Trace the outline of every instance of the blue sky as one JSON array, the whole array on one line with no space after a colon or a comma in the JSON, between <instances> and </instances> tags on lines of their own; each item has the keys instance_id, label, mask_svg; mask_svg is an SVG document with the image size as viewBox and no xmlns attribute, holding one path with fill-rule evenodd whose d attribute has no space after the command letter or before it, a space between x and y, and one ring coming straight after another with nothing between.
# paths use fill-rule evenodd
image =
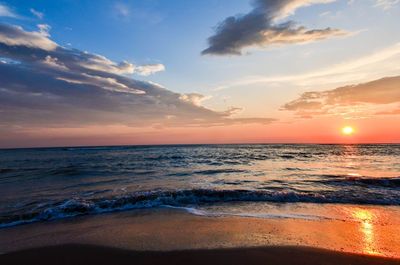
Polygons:
<instances>
[{"instance_id":1,"label":"blue sky","mask_svg":"<svg viewBox=\"0 0 400 265\"><path fill-rule=\"evenodd\" d=\"M151 0L123 1L14 1L1 1L22 19L0 18L4 21L23 26L28 31L36 30L38 23L51 25L50 38L61 45L103 55L114 61L127 61L141 64L148 63L163 63L168 70L164 73L159 73L149 79L158 81L167 87L186 92L196 89L207 90L214 83L223 82L224 79L231 79L232 71L241 75L278 74L288 71L308 70L338 62L350 56L361 56L373 50L400 41L400 37L394 35L399 13L398 5L386 10L382 7L375 7L375 1L356 1L352 5L347 1L337 1L326 4L321 4L299 9L291 19L306 25L320 27L334 27L354 32L365 31L348 39L330 40L324 43L278 48L265 51L256 51L255 56L231 57L203 57L199 54L207 45L207 39L213 32L213 28L226 17L247 12L251 9L251 1L236 0L174 1ZM312 59L294 63L290 61L296 55L312 52L317 54ZM44 14L42 19L37 18L30 10L31 8ZM273 67L268 63L274 61Z\"/></svg>"},{"instance_id":2,"label":"blue sky","mask_svg":"<svg viewBox=\"0 0 400 265\"><path fill-rule=\"evenodd\" d=\"M294 100L307 91L327 91L343 86L360 84L399 74L400 70L397 66L399 56L396 44L400 42L398 31L400 5L398 0L303 0L288 0L285 7L291 8L290 4L299 5L281 17L271 18L271 27L293 21L297 23L292 29L303 26L310 30L326 30L326 35L302 42L290 39L290 43L270 43L262 42L242 45L239 49L242 55L232 54L201 54L210 44L207 39L218 34L218 26L227 18L232 16L238 19L260 12L259 3L273 3L277 1L260 0L248 1L241 0L165 1L160 0L114 1L34 1L0 1L0 21L8 25L21 26L25 32L39 31L38 25L49 25L47 37L62 47L100 55L116 63L126 61L135 65L163 65L166 69L146 76L129 73L124 75L137 80L150 81L161 85L170 91L182 94L194 93L203 95L201 106L219 112L237 108L234 118L267 118L276 119L284 123L299 119L291 110L282 111L282 106ZM312 74L325 69L328 74ZM397 108L392 101L390 108ZM350 114L347 119L357 118ZM353 62L362 62L352 67ZM392 54L386 58L381 54ZM384 57L376 59L374 55Z\"/></svg>"}]
</instances>

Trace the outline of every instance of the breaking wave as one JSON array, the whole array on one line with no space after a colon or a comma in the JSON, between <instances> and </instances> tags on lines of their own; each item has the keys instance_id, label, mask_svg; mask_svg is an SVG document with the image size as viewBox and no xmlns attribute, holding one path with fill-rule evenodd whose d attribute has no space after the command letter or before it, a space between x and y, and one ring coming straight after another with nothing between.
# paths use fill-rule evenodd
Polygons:
<instances>
[{"instance_id":1,"label":"breaking wave","mask_svg":"<svg viewBox=\"0 0 400 265\"><path fill-rule=\"evenodd\" d=\"M340 203L363 204L388 205L400 205L400 198L396 196L389 196L384 198L371 196L367 193L357 196L343 192L326 192L326 194L318 194L310 192L301 192L285 191L273 192L242 190L224 190L194 189L192 190L166 191L154 191L134 193L129 195L124 195L107 198L96 198L78 197L58 202L53 202L46 205L37 206L34 210L23 214L15 215L9 215L0 217L0 227L4 227L33 222L83 215L125 210L167 206L178 207L188 207L210 203L218 203L240 201L259 202L269 202L292 203L298 202L321 203Z\"/></svg>"}]
</instances>

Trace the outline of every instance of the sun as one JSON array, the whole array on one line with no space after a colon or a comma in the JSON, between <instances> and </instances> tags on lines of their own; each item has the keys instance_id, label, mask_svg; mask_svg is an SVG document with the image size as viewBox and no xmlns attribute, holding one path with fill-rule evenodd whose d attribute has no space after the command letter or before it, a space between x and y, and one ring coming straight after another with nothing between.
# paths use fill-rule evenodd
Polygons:
<instances>
[{"instance_id":1,"label":"sun","mask_svg":"<svg viewBox=\"0 0 400 265\"><path fill-rule=\"evenodd\" d=\"M344 134L349 135L353 133L354 131L354 129L352 127L348 126L347 126L343 128L342 131Z\"/></svg>"}]
</instances>

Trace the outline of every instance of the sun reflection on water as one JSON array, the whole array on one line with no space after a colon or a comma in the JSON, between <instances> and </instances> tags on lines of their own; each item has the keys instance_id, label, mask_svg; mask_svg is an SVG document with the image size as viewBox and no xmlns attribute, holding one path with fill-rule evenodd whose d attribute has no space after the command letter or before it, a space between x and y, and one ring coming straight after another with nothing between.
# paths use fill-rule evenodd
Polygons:
<instances>
[{"instance_id":1,"label":"sun reflection on water","mask_svg":"<svg viewBox=\"0 0 400 265\"><path fill-rule=\"evenodd\" d=\"M364 246L363 247L363 253L367 254L376 255L381 255L383 254L378 251L377 250L377 245L376 247L374 228L375 230L374 224L377 217L376 216L373 211L367 209L355 208L350 212L350 213L354 220L360 222L360 226L359 229L362 234Z\"/></svg>"}]
</instances>

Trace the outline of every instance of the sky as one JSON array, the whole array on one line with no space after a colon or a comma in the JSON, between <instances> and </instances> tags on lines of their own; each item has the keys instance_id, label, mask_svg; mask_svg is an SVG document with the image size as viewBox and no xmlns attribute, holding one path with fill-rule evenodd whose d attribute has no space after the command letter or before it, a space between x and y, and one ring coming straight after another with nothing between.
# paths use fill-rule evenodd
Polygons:
<instances>
[{"instance_id":1,"label":"sky","mask_svg":"<svg viewBox=\"0 0 400 265\"><path fill-rule=\"evenodd\" d=\"M400 20L400 0L182 0L80 1L74 0L44 1L0 0L0 148L95 145L244 143L400 143L400 37L398 27ZM355 131L347 136L341 129L350 125Z\"/></svg>"}]
</instances>

